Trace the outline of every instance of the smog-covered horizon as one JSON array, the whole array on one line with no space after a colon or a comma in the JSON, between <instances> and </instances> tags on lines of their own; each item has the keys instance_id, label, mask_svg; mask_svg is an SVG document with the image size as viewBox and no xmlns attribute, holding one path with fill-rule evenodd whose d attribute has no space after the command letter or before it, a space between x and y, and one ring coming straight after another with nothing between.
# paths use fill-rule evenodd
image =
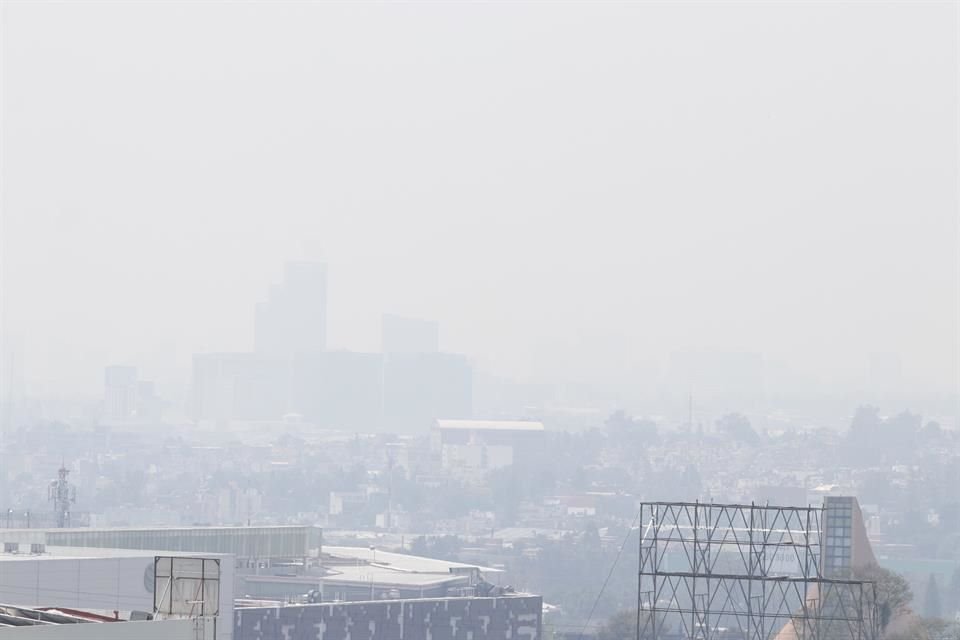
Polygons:
<instances>
[{"instance_id":1,"label":"smog-covered horizon","mask_svg":"<svg viewBox=\"0 0 960 640\"><path fill-rule=\"evenodd\" d=\"M0 1L0 637L197 640L815 640L960 640L960 2L602 2Z\"/></svg>"},{"instance_id":2,"label":"smog-covered horizon","mask_svg":"<svg viewBox=\"0 0 960 640\"><path fill-rule=\"evenodd\" d=\"M614 394L725 392L728 373L770 393L857 393L955 394L958 387L957 42L955 7L949 4L902 5L416 4L5 4L3 8L3 108L2 325L7 377L32 394L96 396L102 390L104 366L135 365L169 397L186 397L195 353L252 351L255 313L290 261L313 260L327 264L327 349L379 352L382 313L436 321L440 351L465 355L484 374L521 383L616 390Z\"/></svg>"}]
</instances>

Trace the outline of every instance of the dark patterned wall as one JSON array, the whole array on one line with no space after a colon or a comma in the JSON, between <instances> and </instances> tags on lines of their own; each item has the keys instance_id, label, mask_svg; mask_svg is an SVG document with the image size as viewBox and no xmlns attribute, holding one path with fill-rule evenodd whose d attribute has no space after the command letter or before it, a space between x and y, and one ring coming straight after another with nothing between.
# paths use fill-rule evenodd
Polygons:
<instances>
[{"instance_id":1,"label":"dark patterned wall","mask_svg":"<svg viewBox=\"0 0 960 640\"><path fill-rule=\"evenodd\" d=\"M491 598L456 598L401 600L319 604L281 607L236 609L234 640L540 640L542 600L539 596L508 596Z\"/></svg>"}]
</instances>

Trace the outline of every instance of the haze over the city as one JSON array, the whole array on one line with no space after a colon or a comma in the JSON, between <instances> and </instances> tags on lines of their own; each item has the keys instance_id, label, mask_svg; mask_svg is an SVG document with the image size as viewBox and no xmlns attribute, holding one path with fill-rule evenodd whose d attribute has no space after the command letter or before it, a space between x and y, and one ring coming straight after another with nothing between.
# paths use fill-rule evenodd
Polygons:
<instances>
[{"instance_id":1,"label":"haze over the city","mask_svg":"<svg viewBox=\"0 0 960 640\"><path fill-rule=\"evenodd\" d=\"M889 354L902 364L902 386L911 391L955 392L958 384L958 17L956 4L506 4L107 3L4 3L2 10L2 340L21 355L25 381L52 393L98 393L105 363L135 364L175 395L188 383L193 352L250 350L254 310L289 259L316 258L329 264L329 348L378 350L381 312L438 320L442 350L467 354L485 371L521 380L645 386L660 381L673 352L757 353L782 374L772 386L851 391L862 387L871 356Z\"/></svg>"},{"instance_id":2,"label":"haze over the city","mask_svg":"<svg viewBox=\"0 0 960 640\"><path fill-rule=\"evenodd\" d=\"M0 639L66 640L760 640L960 640L960 1L443 1L0 1Z\"/></svg>"}]
</instances>

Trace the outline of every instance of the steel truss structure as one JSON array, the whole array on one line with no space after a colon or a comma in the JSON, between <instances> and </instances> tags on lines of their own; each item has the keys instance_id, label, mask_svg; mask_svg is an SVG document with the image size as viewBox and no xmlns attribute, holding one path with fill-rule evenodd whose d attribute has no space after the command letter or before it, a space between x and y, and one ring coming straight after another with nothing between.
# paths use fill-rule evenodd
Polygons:
<instances>
[{"instance_id":1,"label":"steel truss structure","mask_svg":"<svg viewBox=\"0 0 960 640\"><path fill-rule=\"evenodd\" d=\"M637 640L693 639L703 640L877 640L879 633L875 586L870 582L825 577L821 564L823 507L788 507L671 502L652 502L641 504L639 550Z\"/></svg>"}]
</instances>

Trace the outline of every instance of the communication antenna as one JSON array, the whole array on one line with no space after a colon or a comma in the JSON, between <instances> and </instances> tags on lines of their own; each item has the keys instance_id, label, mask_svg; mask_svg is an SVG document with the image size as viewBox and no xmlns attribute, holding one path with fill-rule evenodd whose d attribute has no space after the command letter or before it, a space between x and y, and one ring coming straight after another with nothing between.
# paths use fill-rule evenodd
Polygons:
<instances>
[{"instance_id":1,"label":"communication antenna","mask_svg":"<svg viewBox=\"0 0 960 640\"><path fill-rule=\"evenodd\" d=\"M76 502L76 488L69 483L67 478L70 471L66 467L64 462L58 471L58 479L51 481L48 491L48 499L54 503L54 508L57 527L62 528L69 527L70 523L70 505Z\"/></svg>"}]
</instances>

